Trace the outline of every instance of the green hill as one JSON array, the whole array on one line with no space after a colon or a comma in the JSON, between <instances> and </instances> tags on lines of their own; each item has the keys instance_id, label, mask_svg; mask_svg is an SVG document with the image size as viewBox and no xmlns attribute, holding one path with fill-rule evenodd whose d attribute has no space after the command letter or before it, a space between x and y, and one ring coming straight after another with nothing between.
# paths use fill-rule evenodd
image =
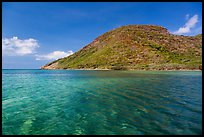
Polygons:
<instances>
[{"instance_id":1,"label":"green hill","mask_svg":"<svg viewBox=\"0 0 204 137\"><path fill-rule=\"evenodd\" d=\"M81 49L75 53L67 57L59 59L43 66L41 69L112 69L117 70L121 69L150 70L171 70L186 69L190 70L197 69L202 69L202 34L194 36L182 36L170 34L166 29L160 26L146 25L128 25L109 31L98 37L92 42Z\"/></svg>"}]
</instances>

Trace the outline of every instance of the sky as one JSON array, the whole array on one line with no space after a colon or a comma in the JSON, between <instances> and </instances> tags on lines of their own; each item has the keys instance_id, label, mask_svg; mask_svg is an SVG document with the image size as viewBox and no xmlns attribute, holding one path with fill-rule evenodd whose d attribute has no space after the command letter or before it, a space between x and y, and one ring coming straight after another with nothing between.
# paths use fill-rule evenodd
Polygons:
<instances>
[{"instance_id":1,"label":"sky","mask_svg":"<svg viewBox=\"0 0 204 137\"><path fill-rule=\"evenodd\" d=\"M170 33L177 35L193 36L202 33L202 2L2 2L2 65L3 69L38 69L42 66L54 60L73 54L91 42L96 38L106 32L124 25L142 24L157 25L167 28Z\"/></svg>"}]
</instances>

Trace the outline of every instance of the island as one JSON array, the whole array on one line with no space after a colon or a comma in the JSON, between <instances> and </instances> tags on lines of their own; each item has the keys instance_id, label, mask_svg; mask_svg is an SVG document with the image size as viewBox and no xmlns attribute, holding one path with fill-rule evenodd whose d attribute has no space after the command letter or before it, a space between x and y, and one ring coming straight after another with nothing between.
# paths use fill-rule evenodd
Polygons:
<instances>
[{"instance_id":1,"label":"island","mask_svg":"<svg viewBox=\"0 0 204 137\"><path fill-rule=\"evenodd\" d=\"M188 36L176 35L172 34L165 28L160 26L150 25L128 25L117 28L105 33L97 38L92 42L73 54L69 56L56 60L45 65L40 68L43 69L74 69L97 70L202 70L202 34L194 36Z\"/></svg>"}]
</instances>

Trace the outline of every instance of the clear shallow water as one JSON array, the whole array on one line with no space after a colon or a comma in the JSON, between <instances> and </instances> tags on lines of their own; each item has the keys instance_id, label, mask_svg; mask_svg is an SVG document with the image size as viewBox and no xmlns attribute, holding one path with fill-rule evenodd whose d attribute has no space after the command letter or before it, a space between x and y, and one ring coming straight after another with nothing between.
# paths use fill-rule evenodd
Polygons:
<instances>
[{"instance_id":1,"label":"clear shallow water","mask_svg":"<svg viewBox=\"0 0 204 137\"><path fill-rule=\"evenodd\" d=\"M102 71L80 70L2 70L2 126L3 134L82 134L133 134L137 135L166 134L202 134L202 72L198 71L181 72L179 71Z\"/></svg>"}]
</instances>

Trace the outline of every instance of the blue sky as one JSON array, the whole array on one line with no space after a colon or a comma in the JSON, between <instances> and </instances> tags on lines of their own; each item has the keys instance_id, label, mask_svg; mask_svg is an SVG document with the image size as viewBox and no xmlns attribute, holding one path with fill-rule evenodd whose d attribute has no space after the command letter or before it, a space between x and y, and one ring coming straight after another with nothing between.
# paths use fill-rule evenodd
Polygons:
<instances>
[{"instance_id":1,"label":"blue sky","mask_svg":"<svg viewBox=\"0 0 204 137\"><path fill-rule=\"evenodd\" d=\"M91 42L97 37L106 32L113 29L124 25L135 24L149 24L162 26L168 29L169 32L179 35L186 35L191 36L202 33L202 2L123 2L65 2L67 3L59 2L3 2L2 7L2 52L3 68L10 69L36 69L45 64L58 58L72 54Z\"/></svg>"}]
</instances>

